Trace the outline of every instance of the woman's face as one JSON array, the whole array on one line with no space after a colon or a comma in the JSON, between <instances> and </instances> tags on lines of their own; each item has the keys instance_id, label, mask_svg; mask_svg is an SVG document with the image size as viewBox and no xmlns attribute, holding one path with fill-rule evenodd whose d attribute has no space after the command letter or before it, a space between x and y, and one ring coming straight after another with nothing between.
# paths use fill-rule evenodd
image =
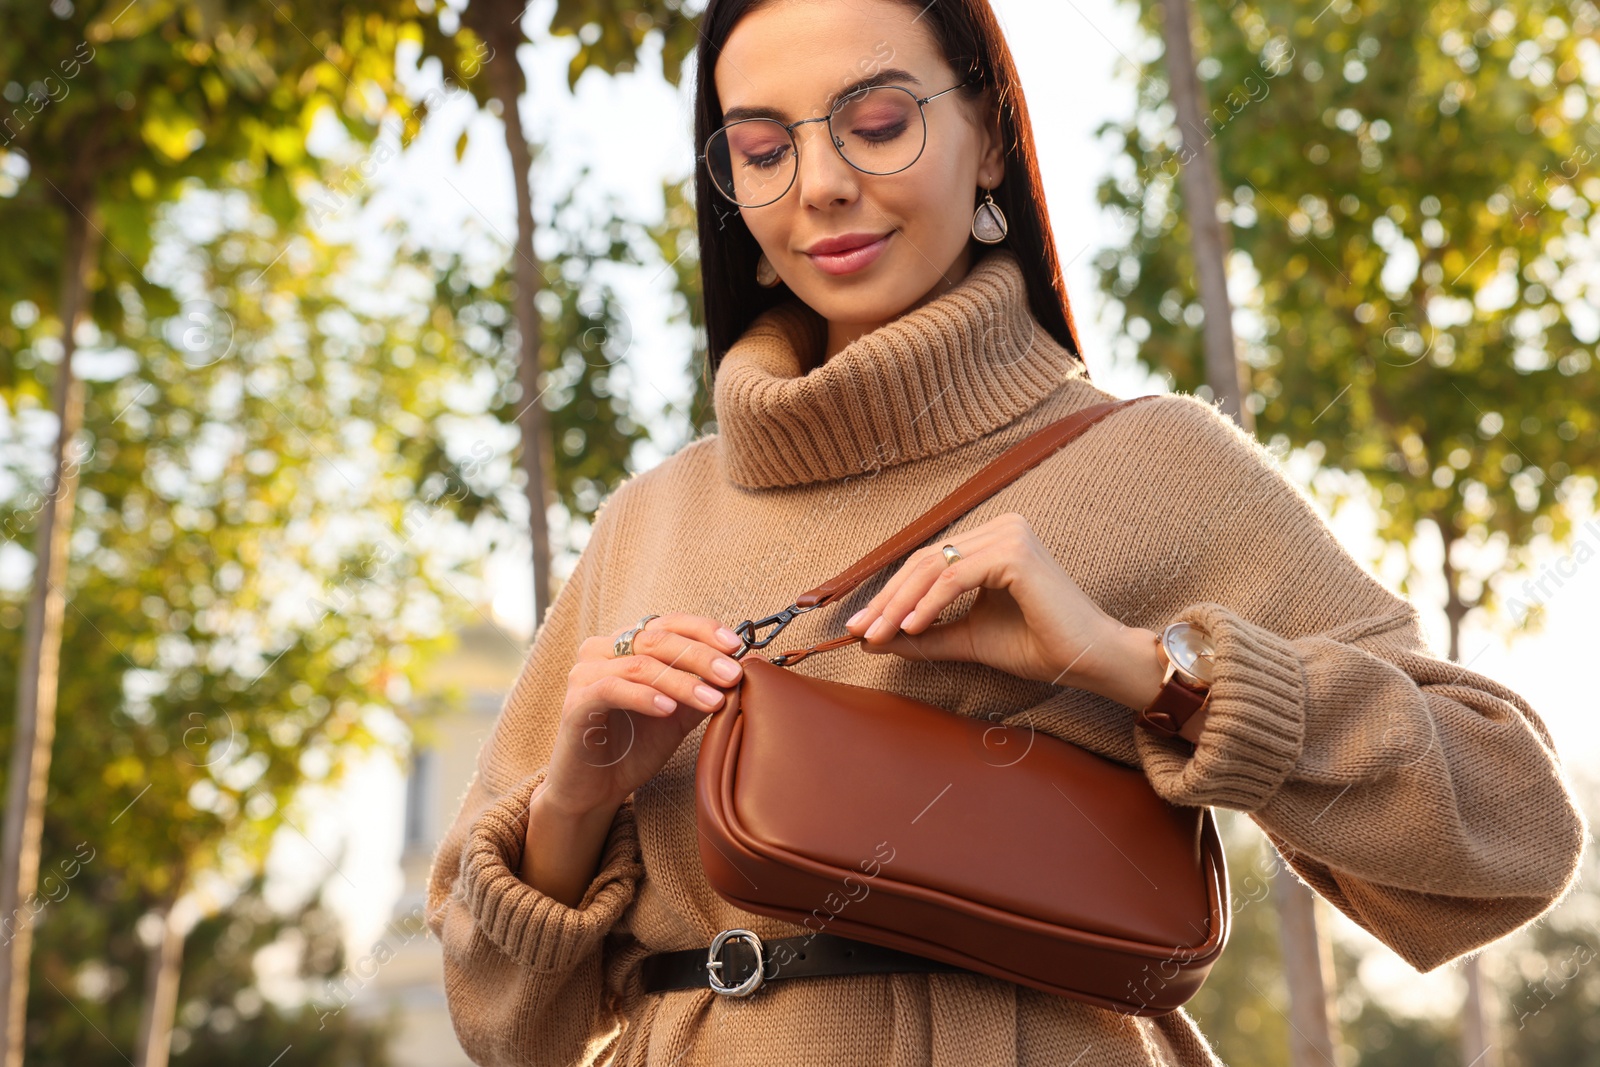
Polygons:
<instances>
[{"instance_id":1,"label":"woman's face","mask_svg":"<svg viewBox=\"0 0 1600 1067\"><path fill-rule=\"evenodd\" d=\"M916 163L897 173L876 176L854 168L830 145L827 122L808 123L791 131L799 157L793 185L776 203L738 210L785 285L829 322L828 358L854 339L936 296L963 278L970 266L970 230L977 189L997 187L1003 175L1003 154L986 97L975 103L956 91L925 104L926 145ZM920 6L898 0L775 0L741 19L726 40L713 72L725 122L753 114L789 123L828 115L834 99L866 84L904 85L920 99L949 88L961 79L942 56L930 32L919 22ZM915 105L906 137L915 137ZM745 162L735 150L733 166ZM883 136L868 128L865 137Z\"/></svg>"}]
</instances>

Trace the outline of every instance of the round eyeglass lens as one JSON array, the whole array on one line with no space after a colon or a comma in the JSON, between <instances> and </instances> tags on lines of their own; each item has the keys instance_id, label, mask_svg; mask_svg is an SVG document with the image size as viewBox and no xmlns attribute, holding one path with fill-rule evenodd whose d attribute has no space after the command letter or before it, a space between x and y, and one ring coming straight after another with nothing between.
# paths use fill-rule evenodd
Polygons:
<instances>
[{"instance_id":1,"label":"round eyeglass lens","mask_svg":"<svg viewBox=\"0 0 1600 1067\"><path fill-rule=\"evenodd\" d=\"M796 166L795 146L789 132L782 124L770 119L751 119L733 123L717 131L706 144L706 157L709 170L718 189L733 202L744 207L763 206L778 199L786 192L793 180Z\"/></svg>"},{"instance_id":2,"label":"round eyeglass lens","mask_svg":"<svg viewBox=\"0 0 1600 1067\"><path fill-rule=\"evenodd\" d=\"M895 86L877 86L853 93L840 101L829 122L839 153L853 166L866 173L890 174L907 168L919 158L926 140L925 123L916 97L908 90Z\"/></svg>"},{"instance_id":3,"label":"round eyeglass lens","mask_svg":"<svg viewBox=\"0 0 1600 1067\"><path fill-rule=\"evenodd\" d=\"M921 107L913 93L899 86L879 86L861 90L840 99L828 122L838 152L850 165L863 172L880 176L908 169L920 156L926 143L926 129ZM782 123L771 119L751 119L734 122L718 130L707 142L705 154L708 169L719 191L737 205L748 208L764 206L781 198L795 181L798 152L790 132Z\"/></svg>"}]
</instances>

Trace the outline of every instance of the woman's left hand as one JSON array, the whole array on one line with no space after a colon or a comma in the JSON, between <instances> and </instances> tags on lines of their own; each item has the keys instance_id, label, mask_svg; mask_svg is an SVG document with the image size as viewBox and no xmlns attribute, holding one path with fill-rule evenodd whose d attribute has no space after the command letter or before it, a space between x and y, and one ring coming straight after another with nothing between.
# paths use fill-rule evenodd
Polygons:
<instances>
[{"instance_id":1,"label":"woman's left hand","mask_svg":"<svg viewBox=\"0 0 1600 1067\"><path fill-rule=\"evenodd\" d=\"M868 652L890 652L912 659L976 661L1024 678L1109 694L1126 680L1117 678L1119 656L1133 647L1128 640L1151 632L1132 630L1100 609L1053 558L1022 515L1008 512L950 539L963 558L948 564L938 544L915 551L862 611L845 623L849 633L867 636L861 647ZM971 588L979 590L969 612L954 621L932 625L938 613ZM1159 684L1159 663L1152 655L1137 662L1145 675L1154 666Z\"/></svg>"}]
</instances>

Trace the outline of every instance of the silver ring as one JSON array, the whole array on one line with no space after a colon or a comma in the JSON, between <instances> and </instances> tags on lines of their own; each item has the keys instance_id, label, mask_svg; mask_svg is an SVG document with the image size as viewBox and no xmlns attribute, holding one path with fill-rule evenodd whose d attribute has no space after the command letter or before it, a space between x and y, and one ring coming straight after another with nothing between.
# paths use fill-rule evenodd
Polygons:
<instances>
[{"instance_id":1,"label":"silver ring","mask_svg":"<svg viewBox=\"0 0 1600 1067\"><path fill-rule=\"evenodd\" d=\"M614 643L614 657L618 658L634 654L633 641L636 634L646 626L649 621L660 616L656 614L647 614L640 619L633 628L629 629L616 639Z\"/></svg>"},{"instance_id":2,"label":"silver ring","mask_svg":"<svg viewBox=\"0 0 1600 1067\"><path fill-rule=\"evenodd\" d=\"M952 564L963 558L962 553L953 545L947 543L941 547L941 551L948 564Z\"/></svg>"}]
</instances>

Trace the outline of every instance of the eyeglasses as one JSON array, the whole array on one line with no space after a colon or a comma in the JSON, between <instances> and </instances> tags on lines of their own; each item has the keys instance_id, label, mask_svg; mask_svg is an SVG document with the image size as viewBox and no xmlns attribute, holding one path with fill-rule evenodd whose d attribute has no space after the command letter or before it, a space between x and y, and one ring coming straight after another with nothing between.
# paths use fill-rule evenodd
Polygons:
<instances>
[{"instance_id":1,"label":"eyeglasses","mask_svg":"<svg viewBox=\"0 0 1600 1067\"><path fill-rule=\"evenodd\" d=\"M827 122L833 147L850 166L866 174L885 175L905 170L920 158L926 143L926 123L923 108L927 103L967 85L969 79L944 91L920 98L904 87L889 85L867 87L840 97L827 117L807 119L788 124L766 118L744 119L725 125L707 140L702 158L718 191L736 206L747 208L766 206L783 197L794 182L798 168L798 150L792 130L807 123Z\"/></svg>"}]
</instances>

